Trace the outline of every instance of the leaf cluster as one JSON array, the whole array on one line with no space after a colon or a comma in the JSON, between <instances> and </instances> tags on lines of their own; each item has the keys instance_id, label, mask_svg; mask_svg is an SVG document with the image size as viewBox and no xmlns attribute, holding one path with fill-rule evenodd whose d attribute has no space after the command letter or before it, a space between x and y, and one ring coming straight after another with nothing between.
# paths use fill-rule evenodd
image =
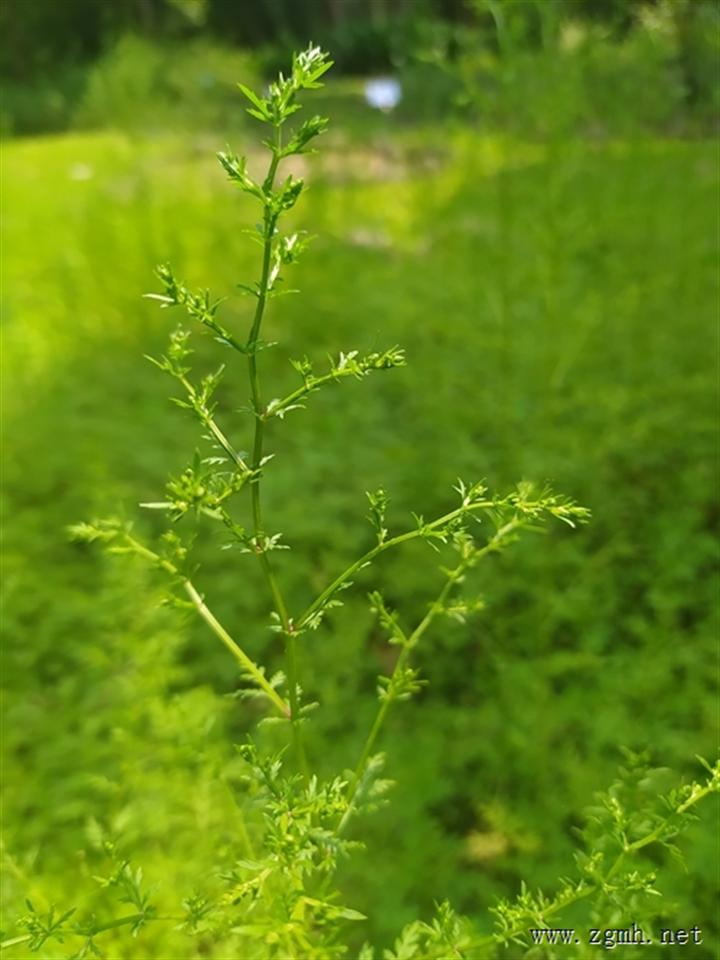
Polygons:
<instances>
[{"instance_id":1,"label":"leaf cluster","mask_svg":"<svg viewBox=\"0 0 720 960\"><path fill-rule=\"evenodd\" d=\"M63 944L68 940L81 940L79 946L68 956L70 960L80 960L87 957L105 957L97 941L97 937L106 932L127 926L134 937L150 922L157 918L157 912L151 901L150 894L143 884L142 867L133 868L129 860L120 857L113 843L108 841L104 845L105 852L113 864L113 870L106 876L96 876L95 879L101 889L114 891L118 905L129 905L134 911L104 922L93 915L77 920L78 910L76 906L59 913L52 904L47 911L38 910L30 900L26 901L27 913L18 919L18 927L27 930L27 934L0 943L0 949L23 944L35 954L47 943Z\"/></svg>"},{"instance_id":2,"label":"leaf cluster","mask_svg":"<svg viewBox=\"0 0 720 960\"><path fill-rule=\"evenodd\" d=\"M525 948L530 946L529 929L558 925L552 918L577 902L586 901L586 909L592 922L601 924L611 918L616 925L632 922L651 930L657 908L661 909L662 897L656 885L657 871L655 864L649 870L639 859L640 852L655 845L665 849L682 862L681 852L673 842L695 819L694 806L710 794L720 792L720 761L713 766L701 759L708 775L704 782L695 781L658 796L657 788L667 771L648 766L648 756L626 752L627 761L615 783L597 798L597 803L587 811L587 822L582 834L586 848L576 853L577 878L564 880L554 896L532 890L524 883L515 901L501 901L495 909L496 929L495 937L482 939L479 943L505 945L513 943Z\"/></svg>"},{"instance_id":3,"label":"leaf cluster","mask_svg":"<svg viewBox=\"0 0 720 960\"><path fill-rule=\"evenodd\" d=\"M337 955L340 932L345 922L366 919L359 912L341 904L329 883L340 859L346 856L359 845L338 836L337 824L347 810L346 784L340 777L323 783L314 775L306 783L301 776L284 773L282 755L262 757L251 740L238 749L248 768L246 782L251 803L261 810L264 829L259 839L264 855L252 859L242 858L224 877L227 887L222 906L243 919L233 922L234 931L261 945L266 957Z\"/></svg>"}]
</instances>

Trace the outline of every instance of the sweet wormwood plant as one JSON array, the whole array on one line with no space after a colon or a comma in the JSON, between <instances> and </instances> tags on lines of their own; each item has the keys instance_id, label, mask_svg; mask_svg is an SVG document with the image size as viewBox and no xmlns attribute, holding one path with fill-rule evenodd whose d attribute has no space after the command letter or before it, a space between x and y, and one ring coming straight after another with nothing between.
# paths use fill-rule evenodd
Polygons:
<instances>
[{"instance_id":1,"label":"sweet wormwood plant","mask_svg":"<svg viewBox=\"0 0 720 960\"><path fill-rule=\"evenodd\" d=\"M300 107L295 98L301 91L316 88L332 63L317 46L295 55L289 76L280 76L264 97L240 87L250 104L248 112L267 127L268 170L262 182L252 179L245 159L228 151L217 155L230 180L258 203L262 221L251 235L261 248L259 280L240 289L256 302L246 338L227 328L219 316L220 301L185 288L167 265L157 269L163 292L149 295L164 308L179 308L247 367L254 428L250 455L238 451L219 422L213 397L226 367L194 380L189 363L191 333L181 325L171 335L167 354L153 363L178 382L183 395L174 401L200 422L207 455L196 454L182 474L168 481L164 499L142 506L167 513L173 525L154 550L136 538L129 524L113 519L75 525L71 532L81 541L103 541L111 553L138 555L168 576L173 598L194 609L237 660L245 682L244 695L262 698L270 717L287 726L293 757L261 755L251 739L241 747L251 799L261 810L265 831L251 842L256 854L224 869L225 894L218 901L193 893L174 916L160 915L144 886L141 868L133 868L110 841L104 844L113 869L99 883L129 906L118 917L79 919L76 909L38 911L30 901L16 933L0 944L3 949L19 946L38 952L46 943L71 941L72 957L102 956L102 934L124 928L135 935L148 923L170 922L209 943L232 944L233 956L248 958L334 958L349 954L348 940L360 942L347 928L366 918L341 902L333 883L338 862L359 844L346 837L351 819L383 802L389 783L381 778L382 756L374 751L391 707L413 696L426 682L413 664L413 652L441 614L464 619L480 605L460 592L467 573L488 555L504 550L525 530L538 529L554 517L572 526L587 519L587 511L565 498L524 484L508 494L491 495L483 484L457 481L457 504L432 521L415 514L413 528L393 534L386 525L387 497L383 490L368 494L370 519L377 539L373 547L335 577L300 614L289 611L273 561L273 552L285 548L263 513L263 479L270 460L265 448L266 433L322 387L404 365L404 353L396 347L362 356L356 350L339 354L324 373L316 374L308 358L291 361L301 380L297 388L283 398L265 401L260 379L260 354L271 345L260 337L267 304L281 292L282 272L299 258L308 240L302 233L282 233L281 222L303 193L303 180L279 175L283 159L308 151L310 143L326 129L327 120L315 115L286 135L286 123ZM458 957L493 957L511 944L516 957L534 950L551 957L551 946L533 947L533 930L542 929L573 904L585 903L587 922L618 925L622 918L643 919L649 932L654 921L655 875L638 864L638 854L653 843L671 848L699 801L720 786L720 768L707 765L708 778L659 797L646 758L630 756L620 778L591 812L574 879L563 880L553 897L523 887L517 900L497 905L494 932L482 936L443 901L431 922L412 922L382 955L385 960ZM358 575L381 554L416 539L455 557L441 568L443 585L418 624L408 628L376 589L369 602L397 655L391 673L378 679L378 708L360 755L347 773L324 783L312 772L303 737L311 704L304 699L299 653ZM195 581L188 538L183 540L174 526L189 514L222 526L228 543L257 558L267 587L271 624L284 645L285 671L270 677L218 620ZM239 522L234 506L239 494L249 494L252 522L248 529ZM589 956L592 948L584 944L564 947L563 956ZM378 956L368 943L354 954L365 960ZM488 519L492 532L483 538L479 518Z\"/></svg>"}]
</instances>

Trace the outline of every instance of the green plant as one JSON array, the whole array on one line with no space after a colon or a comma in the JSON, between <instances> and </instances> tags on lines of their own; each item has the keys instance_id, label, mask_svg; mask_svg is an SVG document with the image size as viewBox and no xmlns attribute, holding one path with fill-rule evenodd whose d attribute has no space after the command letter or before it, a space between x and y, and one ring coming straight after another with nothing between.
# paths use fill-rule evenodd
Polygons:
<instances>
[{"instance_id":1,"label":"green plant","mask_svg":"<svg viewBox=\"0 0 720 960\"><path fill-rule=\"evenodd\" d=\"M124 35L86 70L85 86L72 111L72 125L78 128L113 127L131 131L176 129L186 115L192 115L194 130L204 127L212 129L233 127L236 116L234 80L239 70L248 77L256 73L247 55L200 37L178 41L153 42L135 35Z\"/></svg>"},{"instance_id":2,"label":"green plant","mask_svg":"<svg viewBox=\"0 0 720 960\"><path fill-rule=\"evenodd\" d=\"M123 860L103 885L120 889L135 910L115 921L74 923L71 912L39 914L32 908L21 923L29 932L9 939L4 946L25 943L38 950L46 941L72 935L84 938L77 956L99 950L95 935L125 924L137 932L148 920L173 920L201 932L236 936L243 956L335 956L343 952L344 923L363 919L356 911L339 903L331 885L339 857L353 850L345 832L358 813L381 802L389 784L379 778L382 758L373 751L391 705L419 693L423 682L412 662L413 651L429 627L442 616L464 618L480 607L477 598L456 596L479 560L508 546L520 533L555 517L570 523L586 518L585 510L547 491L537 494L526 484L504 496L489 496L484 485L458 482L459 505L430 522L418 516L412 530L391 536L387 517L388 499L382 489L368 495L376 544L328 584L297 618L290 616L275 568L275 552L284 548L279 535L264 525L261 496L263 476L268 464L264 442L268 423L281 420L319 389L349 377L362 379L371 372L403 365L404 356L397 348L361 356L352 351L332 361L328 372L316 376L308 358L293 362L302 383L285 397L265 403L261 395L258 356L271 345L260 338L267 301L281 292L281 271L301 253L307 237L279 232L279 222L301 195L303 184L291 176L276 187L278 167L283 158L303 151L324 126L322 118L311 118L283 145L282 126L295 109L294 96L301 89L314 86L329 64L313 47L294 61L292 76L280 80L263 99L246 90L252 115L272 126L269 173L261 184L252 178L244 160L228 152L219 157L230 179L262 206L262 223L255 236L263 251L260 281L242 290L256 302L248 339L239 339L220 319L219 304L206 293L191 293L166 266L158 270L165 291L156 297L163 307L181 307L227 349L247 363L252 400L249 415L254 426L251 455L238 451L219 423L214 399L223 370L191 380L189 333L180 327L173 335L166 355L154 363L177 380L184 393L177 403L198 419L211 446L208 457L197 453L185 471L168 482L165 500L144 505L175 520L208 519L221 527L228 546L257 557L273 605L272 623L285 648L285 675L269 676L218 622L196 585L190 540L169 532L155 551L140 543L128 525L114 520L75 526L78 539L106 541L111 552L137 554L172 578L174 600L191 605L238 660L248 683L244 695L261 697L293 739L295 773L279 756L266 757L251 742L240 749L247 768L248 802L262 809L261 844L246 840L247 855L225 872L226 892L213 904L200 893L186 900L184 914L158 918L141 886L141 875ZM363 749L351 773L322 783L311 773L303 738L311 706L302 690L314 687L312 678L301 677L298 646L308 642L354 579L383 552L418 539L442 552L444 585L415 629L407 629L379 591L371 593L372 607L398 653L390 676L379 678L379 708ZM581 899L610 897L618 903L652 891L649 877L635 876L628 858L653 842L667 842L678 831L691 807L717 786L717 772L708 783L670 794L662 814L615 788L601 807L599 838L590 837L590 855L581 862L582 878L549 900L523 892L517 904L499 907L499 932L485 939L473 933L443 904L434 924L416 923L406 929L388 957L482 955L526 933L528 928ZM250 522L242 520L234 506L238 494L250 491ZM629 779L634 782L646 775L644 765L633 761ZM492 532L479 541L473 536L482 517Z\"/></svg>"}]
</instances>

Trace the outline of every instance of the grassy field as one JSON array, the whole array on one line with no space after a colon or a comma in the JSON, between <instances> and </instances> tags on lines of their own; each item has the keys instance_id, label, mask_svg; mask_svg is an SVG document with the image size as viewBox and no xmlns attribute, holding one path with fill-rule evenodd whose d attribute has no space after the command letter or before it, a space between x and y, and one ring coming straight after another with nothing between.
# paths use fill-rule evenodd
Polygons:
<instances>
[{"instance_id":1,"label":"grassy field","mask_svg":"<svg viewBox=\"0 0 720 960\"><path fill-rule=\"evenodd\" d=\"M456 476L482 477L502 491L521 479L548 481L593 510L591 526L528 540L476 573L488 609L473 623L438 628L420 658L428 692L393 715L384 744L395 788L391 804L367 824L368 847L340 877L349 902L371 917L358 938L387 943L401 925L445 897L487 929L494 898L515 893L521 880L550 887L571 870L575 828L592 796L611 781L626 746L688 778L696 773L695 754L711 755L717 739L715 560L716 490L717 147L712 141L659 139L522 142L459 128L400 130L381 117L360 137L336 130L304 170L312 187L297 223L318 236L294 278L304 295L273 302L266 334L280 345L262 356L271 395L283 396L295 376L287 360L308 351L320 364L328 351L405 346L409 367L323 393L268 438L277 466L267 474L267 510L297 555L281 568L293 609L370 542L364 491L386 485L395 526L446 508ZM237 681L233 664L201 625L157 604L158 586L143 569L107 561L66 541L65 525L97 514L140 515L136 503L159 498L166 474L183 468L195 427L166 401L171 387L141 356L164 350L170 316L139 297L155 287L153 264L169 259L185 282L223 296L254 275L255 249L241 232L252 212L226 183L212 153L225 142L221 134L148 136L106 131L12 141L3 146L4 230L5 609L7 698L5 725L6 904L75 898L97 870L102 831L117 832L169 903L238 842L244 828L232 795L240 788L233 749L256 715L232 694ZM351 763L370 720L373 684L385 654L360 589L307 650L303 684L324 706L309 728L311 754L328 773ZM259 658L279 664L255 568L202 540L203 587L221 615ZM718 851L710 803L687 841L689 872L667 867L668 925L703 927L706 942L692 957L710 960L718 943L712 878ZM433 555L418 546L383 562L392 602L421 613L437 577ZM136 942L105 940L113 957L195 956L182 934L151 929ZM244 380L229 375L220 407L239 448L250 442ZM244 330L248 305L236 298L224 314ZM152 537L154 517L140 516L137 528ZM208 946L201 955L223 957L223 945ZM197 367L208 354L198 336Z\"/></svg>"}]
</instances>

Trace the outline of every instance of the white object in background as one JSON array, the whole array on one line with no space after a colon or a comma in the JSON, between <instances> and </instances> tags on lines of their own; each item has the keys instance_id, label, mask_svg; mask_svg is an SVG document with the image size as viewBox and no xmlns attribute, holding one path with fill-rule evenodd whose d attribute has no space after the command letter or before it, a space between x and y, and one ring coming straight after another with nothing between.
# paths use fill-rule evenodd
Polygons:
<instances>
[{"instance_id":1,"label":"white object in background","mask_svg":"<svg viewBox=\"0 0 720 960\"><path fill-rule=\"evenodd\" d=\"M387 112L393 109L400 102L402 94L400 82L396 79L391 77L377 77L365 82L365 99L370 106Z\"/></svg>"},{"instance_id":2,"label":"white object in background","mask_svg":"<svg viewBox=\"0 0 720 960\"><path fill-rule=\"evenodd\" d=\"M90 179L94 176L94 170L90 165L83 163L75 163L69 169L68 174L71 179L77 181L86 181Z\"/></svg>"}]
</instances>

